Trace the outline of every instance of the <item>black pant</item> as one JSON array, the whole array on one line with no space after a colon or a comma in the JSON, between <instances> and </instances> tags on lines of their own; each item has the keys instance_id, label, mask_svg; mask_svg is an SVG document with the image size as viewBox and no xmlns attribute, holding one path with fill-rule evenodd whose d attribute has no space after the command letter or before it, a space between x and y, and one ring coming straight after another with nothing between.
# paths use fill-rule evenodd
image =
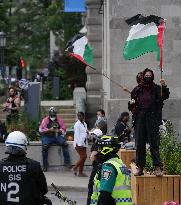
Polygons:
<instances>
[{"instance_id":1,"label":"black pant","mask_svg":"<svg viewBox=\"0 0 181 205\"><path fill-rule=\"evenodd\" d=\"M162 166L161 162L160 161L159 147L160 143L160 139L159 130L160 120L158 116L158 113L141 111L137 113L135 125L135 129L136 147L136 162L137 166L142 167L142 168L145 167L146 161L146 143L149 143L150 145L150 150L152 158L153 164L155 166Z\"/></svg>"},{"instance_id":2,"label":"black pant","mask_svg":"<svg viewBox=\"0 0 181 205\"><path fill-rule=\"evenodd\" d=\"M97 162L94 162L93 165L91 174L89 179L88 188L87 204L88 205L90 205L92 193L93 193L94 179L95 176L98 171L99 167Z\"/></svg>"}]
</instances>

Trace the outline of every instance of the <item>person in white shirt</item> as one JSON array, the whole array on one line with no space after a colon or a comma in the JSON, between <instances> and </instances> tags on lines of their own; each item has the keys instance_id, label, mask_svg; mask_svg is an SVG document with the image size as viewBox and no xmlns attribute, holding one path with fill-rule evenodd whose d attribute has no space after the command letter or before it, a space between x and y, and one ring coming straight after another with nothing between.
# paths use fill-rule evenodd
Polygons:
<instances>
[{"instance_id":1,"label":"person in white shirt","mask_svg":"<svg viewBox=\"0 0 181 205\"><path fill-rule=\"evenodd\" d=\"M74 167L73 166L74 175L77 175L77 169L79 173L78 174L79 177L87 177L87 176L83 171L84 164L87 157L87 155L86 150L88 146L87 135L88 133L87 128L87 124L85 122L85 114L82 112L78 112L77 117L78 117L78 121L75 123L74 128L74 140L73 145L78 154L79 154L80 158L76 163Z\"/></svg>"}]
</instances>

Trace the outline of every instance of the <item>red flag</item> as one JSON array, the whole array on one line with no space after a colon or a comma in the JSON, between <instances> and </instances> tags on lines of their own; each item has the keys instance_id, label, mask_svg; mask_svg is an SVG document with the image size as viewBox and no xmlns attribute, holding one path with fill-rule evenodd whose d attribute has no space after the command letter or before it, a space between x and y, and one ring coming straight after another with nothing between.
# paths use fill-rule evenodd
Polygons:
<instances>
[{"instance_id":1,"label":"red flag","mask_svg":"<svg viewBox=\"0 0 181 205\"><path fill-rule=\"evenodd\" d=\"M164 20L158 27L158 38L157 36L158 40L158 44L160 48L160 68L162 71L163 67L163 48L164 34L165 25Z\"/></svg>"},{"instance_id":2,"label":"red flag","mask_svg":"<svg viewBox=\"0 0 181 205\"><path fill-rule=\"evenodd\" d=\"M22 56L20 59L20 66L23 70L25 66L25 62Z\"/></svg>"}]
</instances>

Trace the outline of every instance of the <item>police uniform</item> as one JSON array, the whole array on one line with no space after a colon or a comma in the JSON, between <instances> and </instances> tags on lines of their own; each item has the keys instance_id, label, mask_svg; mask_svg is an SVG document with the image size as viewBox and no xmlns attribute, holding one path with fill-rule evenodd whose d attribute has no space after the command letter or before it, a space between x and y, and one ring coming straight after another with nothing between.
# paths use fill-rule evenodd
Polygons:
<instances>
[{"instance_id":1,"label":"police uniform","mask_svg":"<svg viewBox=\"0 0 181 205\"><path fill-rule=\"evenodd\" d=\"M47 192L47 185L45 177L41 169L40 164L40 163L33 160L29 159L24 156L19 156L21 157L9 157L0 161L0 204L3 205L14 205L18 204L25 205L40 205L41 203L41 199Z\"/></svg>"},{"instance_id":2,"label":"police uniform","mask_svg":"<svg viewBox=\"0 0 181 205\"><path fill-rule=\"evenodd\" d=\"M94 189L93 193L91 197L91 205L133 205L132 200L130 182L130 172L123 163L116 153L113 152L114 157L109 158L106 162L103 163L100 173L97 173L94 180ZM112 148L106 147L104 147L107 150ZM111 150L109 154L111 157Z\"/></svg>"},{"instance_id":3,"label":"police uniform","mask_svg":"<svg viewBox=\"0 0 181 205\"><path fill-rule=\"evenodd\" d=\"M9 134L5 142L7 148L5 153L10 155L7 158L0 161L0 205L36 205L51 204L48 200L46 204L44 195L48 192L46 180L41 168L40 163L26 157L27 149L27 138L24 133L18 131L14 131Z\"/></svg>"}]
</instances>

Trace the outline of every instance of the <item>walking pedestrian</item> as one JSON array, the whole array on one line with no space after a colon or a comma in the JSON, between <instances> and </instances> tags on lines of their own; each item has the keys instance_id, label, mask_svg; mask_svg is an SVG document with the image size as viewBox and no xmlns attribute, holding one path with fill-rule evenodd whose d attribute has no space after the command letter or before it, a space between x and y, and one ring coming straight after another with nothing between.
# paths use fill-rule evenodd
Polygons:
<instances>
[{"instance_id":1,"label":"walking pedestrian","mask_svg":"<svg viewBox=\"0 0 181 205\"><path fill-rule=\"evenodd\" d=\"M87 157L87 153L86 152L88 145L87 134L88 136L87 125L85 122L85 114L83 112L79 112L77 113L78 121L75 123L74 128L74 140L73 145L79 156L80 157L73 168L74 174L77 175L77 170L78 172L78 176L81 177L86 177L88 176L84 173L83 172L84 164Z\"/></svg>"}]
</instances>

